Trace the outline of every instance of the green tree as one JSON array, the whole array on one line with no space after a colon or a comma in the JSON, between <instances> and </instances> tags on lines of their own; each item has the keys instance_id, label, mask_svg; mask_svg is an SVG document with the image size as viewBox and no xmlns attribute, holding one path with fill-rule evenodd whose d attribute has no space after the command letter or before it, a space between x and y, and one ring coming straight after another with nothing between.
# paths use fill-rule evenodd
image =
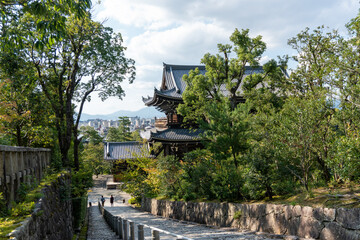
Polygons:
<instances>
[{"instance_id":1,"label":"green tree","mask_svg":"<svg viewBox=\"0 0 360 240\"><path fill-rule=\"evenodd\" d=\"M182 187L181 184L181 173L180 175L181 167L181 162L174 156L165 156L167 157L162 157L158 158L157 165L156 167L159 172L160 189L163 195L168 196L176 196L180 189L180 192Z\"/></svg>"},{"instance_id":2,"label":"green tree","mask_svg":"<svg viewBox=\"0 0 360 240\"><path fill-rule=\"evenodd\" d=\"M228 58L231 52L232 46L228 44L218 44L218 49L220 54L212 55L209 53L205 54L201 61L205 66L207 71L205 75L200 74L198 69L189 72L189 76L185 74L183 78L188 85L183 95L184 104L179 105L178 110L184 117L188 121L197 121L205 117L206 120L206 108L209 102L216 102L220 101L224 98L228 98L231 109L234 109L242 96L239 88L244 78L248 73L245 66L250 65L253 69L248 77L259 80L267 74L257 74L256 68L259 66L259 61L266 48L265 44L261 39L261 35L254 38L249 37L249 30L244 30L240 31L236 29L230 37L231 42L234 44L234 51L237 58ZM224 89L228 90L228 94L224 95Z\"/></svg>"},{"instance_id":3,"label":"green tree","mask_svg":"<svg viewBox=\"0 0 360 240\"><path fill-rule=\"evenodd\" d=\"M83 137L84 138L88 140L90 144L98 145L99 144L103 141L103 137L100 136L100 135L93 127L89 126L84 126L80 127L80 132L82 133Z\"/></svg>"},{"instance_id":4,"label":"green tree","mask_svg":"<svg viewBox=\"0 0 360 240\"><path fill-rule=\"evenodd\" d=\"M107 141L112 142L119 142L130 141L134 140L130 131L130 127L131 123L128 117L119 117L119 124L118 128L110 127L109 129L106 137Z\"/></svg>"},{"instance_id":5,"label":"green tree","mask_svg":"<svg viewBox=\"0 0 360 240\"><path fill-rule=\"evenodd\" d=\"M78 17L88 10L91 3L89 0L82 1L80 3L70 0L65 1L2 1L1 4L1 50L1 62L3 63L8 59L15 59L17 63L23 62L23 79L32 79L39 80L39 75L45 74L45 66L61 71L53 66L52 63L58 60L58 56L52 61L41 61L40 58L45 58L45 55L55 51L50 49L54 46L56 40L61 41L66 34L65 26L69 16L74 15ZM57 130L58 138L64 164L68 166L67 154L71 141L71 137L64 138L67 135L71 135L71 131L66 131L66 124L58 124L64 121L65 115L58 112L64 112L65 106L54 101L50 101L52 108L56 107L62 111L54 112L55 118L55 123ZM4 63L1 70L6 73L10 74L9 79L13 80L19 75L10 71ZM48 100L52 93L56 94L56 91L52 92L47 89L42 90ZM45 78L51 82L55 77L54 73L50 78L50 74ZM63 95L59 93L59 97L65 102ZM38 81L36 87L42 83ZM65 62L66 68L69 62Z\"/></svg>"},{"instance_id":6,"label":"green tree","mask_svg":"<svg viewBox=\"0 0 360 240\"><path fill-rule=\"evenodd\" d=\"M338 66L336 53L338 49L337 46L343 40L336 31L330 32L324 32L324 27L319 27L311 32L308 28L303 31L293 38L289 40L289 43L299 54L293 58L298 62L298 68L292 73L290 79L291 83L290 93L294 96L298 97L299 101L303 100L305 104L314 102L314 106L306 105L302 106L303 109L307 109L313 113L312 118L314 130L312 139L316 140L311 143L311 147L307 150L313 155L326 181L330 180L330 175L329 168L326 164L327 159L331 157L330 152L333 141L333 136L332 132L334 125L334 101L337 97L337 91L334 84L336 80ZM319 119L313 119L314 115ZM316 102L314 99L320 99ZM322 106L319 105L321 102Z\"/></svg>"},{"instance_id":7,"label":"green tree","mask_svg":"<svg viewBox=\"0 0 360 240\"><path fill-rule=\"evenodd\" d=\"M137 141L140 142L144 140L140 135L140 134L139 130L136 130L131 133L131 138L133 141Z\"/></svg>"},{"instance_id":8,"label":"green tree","mask_svg":"<svg viewBox=\"0 0 360 240\"><path fill-rule=\"evenodd\" d=\"M239 102L243 102L244 95L240 87L245 82L250 89L250 85L255 86L263 81L272 72L277 69L276 61L272 61L267 64L261 70L259 67L259 61L266 47L260 36L253 38L249 37L249 30L244 30L240 31L235 29L234 33L229 37L234 46L218 44L219 55L205 54L201 61L206 67L206 72L203 76L198 69L189 72L189 75L184 75L183 79L187 82L187 87L183 95L184 104L180 104L177 110L180 114L184 116L185 121L200 123L201 127L206 130L204 135L208 139L215 153L230 154L237 169L239 165L239 159L240 153L243 153L247 147L247 123L246 116L250 110L249 106L238 105ZM232 47L236 56L235 58L229 58ZM227 155L221 158L227 159Z\"/></svg>"},{"instance_id":9,"label":"green tree","mask_svg":"<svg viewBox=\"0 0 360 240\"><path fill-rule=\"evenodd\" d=\"M125 57L124 52L126 48L122 44L123 41L120 33L114 33L112 29L104 26L89 19L89 21L86 25L79 27L79 32L75 32L75 36L83 32L87 32L81 40L83 44L78 47L84 46L82 55L79 60L79 70L75 85L76 92L74 94L79 104L79 109L73 130L74 136L74 156L75 164L77 161L77 151L79 143L78 135L77 131L84 103L88 101L91 93L98 92L99 97L104 101L110 96L114 96L120 99L125 95L121 83L127 78L131 84L135 78L135 72L134 61ZM127 127L131 124L127 125L129 121L127 117L127 121L120 119L120 124L119 128L126 138L129 133ZM89 76L91 81L83 81ZM125 129L120 129L121 125Z\"/></svg>"},{"instance_id":10,"label":"green tree","mask_svg":"<svg viewBox=\"0 0 360 240\"><path fill-rule=\"evenodd\" d=\"M1 24L2 30L7 29L3 27L9 23L18 21L23 15L28 14L35 16L37 18L36 25L36 29L42 34L39 43L41 45L45 43L51 45L54 40L60 40L66 31L66 23L67 19L66 16L72 15L76 15L77 18L83 18L91 7L91 0L82 0L78 1L74 0L67 0L63 1L57 0L0 0L0 15L2 18ZM1 35L3 46L15 46L19 43L21 46L22 42L22 35L17 36L4 30L2 36Z\"/></svg>"},{"instance_id":11,"label":"green tree","mask_svg":"<svg viewBox=\"0 0 360 240\"><path fill-rule=\"evenodd\" d=\"M244 160L246 181L244 188L249 198L254 199L262 198L265 196L272 200L273 194L278 194L277 190L282 188L281 183L286 182L289 177L288 170L281 169L282 163L282 155L277 145L277 134L275 130L279 127L276 121L276 116L282 108L287 98L290 82L286 73L288 57L279 58L279 65L273 59L262 67L268 72L267 77L263 78L260 82L256 81L252 78L246 79L242 87L247 104L251 106L251 112L248 117L249 146L248 150L244 155Z\"/></svg>"},{"instance_id":12,"label":"green tree","mask_svg":"<svg viewBox=\"0 0 360 240\"><path fill-rule=\"evenodd\" d=\"M128 117L119 117L119 125L118 129L121 137L121 141L128 141L132 140L130 129L131 122L130 121Z\"/></svg>"},{"instance_id":13,"label":"green tree","mask_svg":"<svg viewBox=\"0 0 360 240\"><path fill-rule=\"evenodd\" d=\"M110 96L118 96L120 99L124 93L120 85L123 80L128 77L131 83L135 76L133 60L125 58L123 52L125 49L122 45L122 40L120 34L114 34L111 28L107 28L91 19L90 13L86 13L81 20L73 15L65 15L66 18L64 30L61 38L57 42L55 38L45 48L39 41L44 34L50 38L52 33L38 31L35 25L37 18L33 16L25 15L20 19L22 32L28 32L26 42L23 41L24 46L23 50L35 69L37 81L50 104L55 117L55 124L58 136L59 145L62 155L63 166L69 166L68 154L71 144L71 140L74 139L74 165L77 170L79 168L78 153L78 147L80 142L78 138L78 125L84 103L90 99L90 94L97 91L103 100ZM74 104L79 102L79 111L74 120ZM41 16L46 20L46 16Z\"/></svg>"},{"instance_id":14,"label":"green tree","mask_svg":"<svg viewBox=\"0 0 360 240\"><path fill-rule=\"evenodd\" d=\"M53 139L53 130L50 126L53 117L48 109L49 107L37 85L34 76L36 72L34 68L28 60L23 50L22 39L26 37L26 33L17 27L19 19L25 14L21 7L15 6L9 2L15 3L15 1L6 1L1 5L0 38L0 89L1 87L0 96L0 112L1 116L0 123L0 131L8 135L6 136L12 139L11 144L15 144L19 146L35 146L48 147L52 145Z\"/></svg>"},{"instance_id":15,"label":"green tree","mask_svg":"<svg viewBox=\"0 0 360 240\"><path fill-rule=\"evenodd\" d=\"M318 169L323 170L322 165L319 166L319 156L324 153L329 154L321 160L325 161L329 156L334 135L330 126L334 109L333 111L329 106L333 103L330 103L324 94L321 98L318 98L319 94L313 95L311 94L305 98L289 97L279 115L278 140L282 145L281 151L286 155L288 160L287 169L299 179L307 191L309 191L309 182L313 177L314 169ZM326 141L324 145L323 138L326 137Z\"/></svg>"},{"instance_id":16,"label":"green tree","mask_svg":"<svg viewBox=\"0 0 360 240\"><path fill-rule=\"evenodd\" d=\"M240 158L250 145L248 144L249 138L249 127L248 118L250 110L249 106L246 104L242 104L238 106L233 110L231 110L230 104L226 101L218 103L214 102L208 105L207 117L208 121L200 124L201 129L206 130L203 136L206 141L207 139L206 145L214 155L216 159L226 159L231 158L235 168L239 167Z\"/></svg>"},{"instance_id":17,"label":"green tree","mask_svg":"<svg viewBox=\"0 0 360 240\"><path fill-rule=\"evenodd\" d=\"M106 138L106 141L111 142L121 142L121 136L119 131L118 128L112 127L111 126L108 130Z\"/></svg>"},{"instance_id":18,"label":"green tree","mask_svg":"<svg viewBox=\"0 0 360 240\"><path fill-rule=\"evenodd\" d=\"M140 155L133 159L127 159L128 168L123 177L124 183L122 186L122 190L124 190L129 193L139 202L143 196L149 197L153 197L160 193L160 189L159 172L156 167L157 164L155 159L146 157L148 154L146 148Z\"/></svg>"},{"instance_id":19,"label":"green tree","mask_svg":"<svg viewBox=\"0 0 360 240\"><path fill-rule=\"evenodd\" d=\"M360 57L360 46L359 42L360 34L360 19L358 14L355 18L351 19L347 26L349 34L345 40L345 38L338 41L338 48L336 52L336 59L335 64L336 68L334 68L336 75L335 85L338 93L338 98L340 102L341 113L339 117L339 127L345 136L351 136L354 129L360 129L360 114L359 110L360 106L360 86L359 81L360 73L360 69L358 65L358 61Z\"/></svg>"},{"instance_id":20,"label":"green tree","mask_svg":"<svg viewBox=\"0 0 360 240\"><path fill-rule=\"evenodd\" d=\"M112 166L111 162L107 161L104 160L104 147L102 143L95 144L93 143L89 143L84 146L84 149L81 154L84 166L86 169L90 169L93 174L97 176L100 174L106 173L110 172L110 170Z\"/></svg>"},{"instance_id":21,"label":"green tree","mask_svg":"<svg viewBox=\"0 0 360 240\"><path fill-rule=\"evenodd\" d=\"M299 96L309 93L316 94L320 91L323 95L323 90L327 90L325 94L330 98L334 97L335 92L331 91L332 90L333 83L336 79L335 70L337 69L335 52L336 53L338 49L338 44L342 41L342 37L335 31L329 32L325 32L325 28L321 26L312 31L308 28L301 32L295 37L289 39L288 44L297 51L297 55L292 58L299 64L295 71L291 75L292 85L292 91Z\"/></svg>"},{"instance_id":22,"label":"green tree","mask_svg":"<svg viewBox=\"0 0 360 240\"><path fill-rule=\"evenodd\" d=\"M52 145L53 141L53 131L50 125L51 121L53 120L43 95L37 88L33 78L26 74L31 72L26 66L27 64L16 59L7 58L7 61L0 62L0 76L2 79L0 83L0 132L8 135L13 140L12 143L18 146L48 147Z\"/></svg>"}]
</instances>

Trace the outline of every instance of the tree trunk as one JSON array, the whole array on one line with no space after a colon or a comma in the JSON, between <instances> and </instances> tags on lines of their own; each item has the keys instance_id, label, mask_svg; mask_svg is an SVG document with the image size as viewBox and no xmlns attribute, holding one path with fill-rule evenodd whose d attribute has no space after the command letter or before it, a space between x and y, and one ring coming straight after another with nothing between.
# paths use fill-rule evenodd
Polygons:
<instances>
[{"instance_id":1,"label":"tree trunk","mask_svg":"<svg viewBox=\"0 0 360 240\"><path fill-rule=\"evenodd\" d=\"M68 150L69 150L66 146L65 141L66 143L66 140L63 134L62 127L60 127L64 124L58 114L56 114L56 128L58 137L59 147L61 155L62 167L67 167L68 165L69 160L68 159Z\"/></svg>"},{"instance_id":2,"label":"tree trunk","mask_svg":"<svg viewBox=\"0 0 360 240\"><path fill-rule=\"evenodd\" d=\"M67 92L66 95L65 115L66 119L65 123L66 123L65 127L64 136L65 140L64 144L67 150L67 154L69 150L71 145L71 142L73 134L73 121L74 123L73 113L74 113L72 105L72 95L74 95L70 92ZM70 163L69 162L67 167L70 167Z\"/></svg>"},{"instance_id":3,"label":"tree trunk","mask_svg":"<svg viewBox=\"0 0 360 240\"><path fill-rule=\"evenodd\" d=\"M79 165L79 146L81 141L82 140L78 139L78 133L77 129L72 130L74 131L74 165L76 173L78 171L79 171L80 166Z\"/></svg>"},{"instance_id":4,"label":"tree trunk","mask_svg":"<svg viewBox=\"0 0 360 240\"><path fill-rule=\"evenodd\" d=\"M22 141L21 132L21 128L20 126L16 126L16 136L17 146L21 146L23 145Z\"/></svg>"},{"instance_id":5,"label":"tree trunk","mask_svg":"<svg viewBox=\"0 0 360 240\"><path fill-rule=\"evenodd\" d=\"M270 198L268 199L271 200L273 199L273 192L271 187L270 184L266 184L266 191L265 195Z\"/></svg>"},{"instance_id":6,"label":"tree trunk","mask_svg":"<svg viewBox=\"0 0 360 240\"><path fill-rule=\"evenodd\" d=\"M326 164L323 160L323 159L318 156L317 155L316 159L320 166L325 180L327 182L329 182L331 178L331 175L328 168L327 168Z\"/></svg>"}]
</instances>

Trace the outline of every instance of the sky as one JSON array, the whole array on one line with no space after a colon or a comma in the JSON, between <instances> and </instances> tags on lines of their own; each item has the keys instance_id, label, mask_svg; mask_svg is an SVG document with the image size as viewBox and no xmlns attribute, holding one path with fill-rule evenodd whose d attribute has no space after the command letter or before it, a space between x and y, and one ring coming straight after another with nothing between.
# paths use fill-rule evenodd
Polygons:
<instances>
[{"instance_id":1,"label":"sky","mask_svg":"<svg viewBox=\"0 0 360 240\"><path fill-rule=\"evenodd\" d=\"M271 59L275 59L286 54L290 56L297 54L287 43L288 39L294 37L308 26L311 30L322 25L338 30L344 37L348 34L344 25L357 15L360 7L359 0L219 0L102 0L100 4L94 4L93 15L95 20L102 22L106 26L112 27L115 32L120 32L124 40L124 45L127 49L124 55L135 60L136 64L136 79L133 84L123 83L126 96L122 100L113 97L103 102L93 94L92 101L85 104L83 112L89 114L107 114L122 110L130 110L134 111L146 107L142 101L142 97L153 96L155 86L159 88L161 82L163 62L169 64L195 65L200 63L202 57L207 53L217 54L217 43L230 43L229 37L235 29L249 29L251 38L260 35L268 46L260 63L264 63ZM295 63L290 63L290 68L296 68Z\"/></svg>"}]
</instances>

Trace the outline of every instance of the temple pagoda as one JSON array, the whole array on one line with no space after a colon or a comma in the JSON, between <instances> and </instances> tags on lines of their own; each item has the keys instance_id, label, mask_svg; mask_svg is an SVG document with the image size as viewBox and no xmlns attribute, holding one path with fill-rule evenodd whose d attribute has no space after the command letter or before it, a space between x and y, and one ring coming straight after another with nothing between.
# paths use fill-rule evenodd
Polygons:
<instances>
[{"instance_id":1,"label":"temple pagoda","mask_svg":"<svg viewBox=\"0 0 360 240\"><path fill-rule=\"evenodd\" d=\"M182 78L184 74L188 74L190 70L194 70L198 68L202 74L206 74L205 66L201 65L171 65L163 63L163 69L162 82L159 90L155 88L153 97L143 98L143 100L146 106L153 106L166 115L167 123L167 129L153 132L149 132L144 136L148 141L151 148L155 142L161 143L161 147L154 153L155 155L163 150L165 156L170 155L175 155L180 157L185 153L193 150L202 147L200 136L199 136L203 131L184 128L182 125L183 121L183 117L177 113L176 109L179 104L183 103L182 96L183 92L185 91L186 85Z\"/></svg>"},{"instance_id":2,"label":"temple pagoda","mask_svg":"<svg viewBox=\"0 0 360 240\"><path fill-rule=\"evenodd\" d=\"M204 65L172 65L163 63L163 69L162 80L160 89L155 88L153 97L142 98L146 106L153 106L160 111L165 113L167 121L167 129L163 130L157 130L153 132L148 132L142 135L147 139L150 146L151 147L157 142L161 143L161 148L156 151L155 156L163 150L164 150L164 155L175 155L180 157L185 153L201 147L202 145L200 136L202 132L201 130L188 129L183 126L183 117L177 113L176 109L179 104L183 103L182 95L186 87L186 83L182 78L184 74L189 74L189 71L198 68L201 74L205 74L206 70ZM262 67L254 68L246 67L245 75L263 72ZM239 97L237 101L240 102L244 102L243 98ZM225 96L227 91L224 85L223 89Z\"/></svg>"}]
</instances>

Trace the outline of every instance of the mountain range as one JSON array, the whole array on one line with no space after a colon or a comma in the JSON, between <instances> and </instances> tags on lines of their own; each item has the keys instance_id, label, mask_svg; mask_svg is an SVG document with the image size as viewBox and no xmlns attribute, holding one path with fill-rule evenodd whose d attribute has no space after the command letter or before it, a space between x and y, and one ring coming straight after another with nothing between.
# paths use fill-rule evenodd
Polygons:
<instances>
[{"instance_id":1,"label":"mountain range","mask_svg":"<svg viewBox=\"0 0 360 240\"><path fill-rule=\"evenodd\" d=\"M161 117L165 117L165 114L157 110L153 107L146 107L136 111L132 111L122 110L109 114L98 114L94 115L83 113L81 116L81 121L85 121L91 119L113 120L117 120L119 116L134 117L146 118Z\"/></svg>"}]
</instances>

